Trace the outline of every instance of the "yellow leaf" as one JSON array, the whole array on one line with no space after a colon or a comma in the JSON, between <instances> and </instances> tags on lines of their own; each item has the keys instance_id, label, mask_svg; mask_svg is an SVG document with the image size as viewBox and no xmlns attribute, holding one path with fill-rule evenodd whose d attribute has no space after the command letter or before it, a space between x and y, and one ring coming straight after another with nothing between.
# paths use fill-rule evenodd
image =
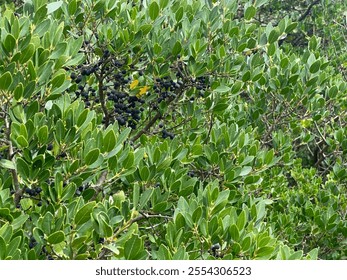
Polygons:
<instances>
[{"instance_id":1,"label":"yellow leaf","mask_svg":"<svg viewBox=\"0 0 347 280\"><path fill-rule=\"evenodd\" d=\"M144 95L147 91L149 88L148 86L144 86L140 89L139 94L140 96Z\"/></svg>"},{"instance_id":2,"label":"yellow leaf","mask_svg":"<svg viewBox=\"0 0 347 280\"><path fill-rule=\"evenodd\" d=\"M130 85L130 89L132 90L133 89L139 84L139 80L135 79L137 80L132 81Z\"/></svg>"}]
</instances>

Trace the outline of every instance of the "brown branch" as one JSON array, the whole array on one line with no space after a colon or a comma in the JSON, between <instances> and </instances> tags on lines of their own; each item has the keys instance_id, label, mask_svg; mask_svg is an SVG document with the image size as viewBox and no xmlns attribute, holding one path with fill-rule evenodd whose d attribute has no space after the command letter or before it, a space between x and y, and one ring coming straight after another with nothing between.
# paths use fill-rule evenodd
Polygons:
<instances>
[{"instance_id":1,"label":"brown branch","mask_svg":"<svg viewBox=\"0 0 347 280\"><path fill-rule=\"evenodd\" d=\"M137 133L131 140L133 142L134 142L138 139L150 129L154 124L157 120L161 118L162 115L159 110L156 115L148 122L146 126Z\"/></svg>"},{"instance_id":2,"label":"brown branch","mask_svg":"<svg viewBox=\"0 0 347 280\"><path fill-rule=\"evenodd\" d=\"M13 157L14 153L13 146L11 140L10 134L11 128L11 120L10 120L8 115L6 114L5 118L6 136L8 143L8 159L12 161L16 165L15 158ZM11 169L11 173L13 181L15 193L14 194L14 202L16 206L18 205L22 197L23 193L23 189L20 188L17 171L16 169Z\"/></svg>"},{"instance_id":3,"label":"brown branch","mask_svg":"<svg viewBox=\"0 0 347 280\"><path fill-rule=\"evenodd\" d=\"M310 13L312 8L320 2L320 0L317 0L315 1L309 5L309 6L305 12L305 13L300 16L298 20L299 22L304 20Z\"/></svg>"}]
</instances>

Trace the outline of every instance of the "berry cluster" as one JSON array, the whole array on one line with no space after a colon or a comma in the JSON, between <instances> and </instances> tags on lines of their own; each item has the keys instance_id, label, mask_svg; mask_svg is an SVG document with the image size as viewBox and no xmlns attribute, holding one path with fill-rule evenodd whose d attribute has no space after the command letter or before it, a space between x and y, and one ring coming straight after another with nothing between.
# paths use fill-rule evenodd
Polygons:
<instances>
[{"instance_id":1,"label":"berry cluster","mask_svg":"<svg viewBox=\"0 0 347 280\"><path fill-rule=\"evenodd\" d=\"M117 91L116 87L107 92L107 99L113 102L114 109L113 114L118 122L118 124L122 126L126 125L132 129L136 129L137 124L141 117L140 115L144 108L140 106L146 102L144 100L137 97L118 90Z\"/></svg>"},{"instance_id":2,"label":"berry cluster","mask_svg":"<svg viewBox=\"0 0 347 280\"><path fill-rule=\"evenodd\" d=\"M168 138L172 139L176 136L172 133L167 131L168 130L163 129L162 132L162 138L165 138L163 139Z\"/></svg>"},{"instance_id":3,"label":"berry cluster","mask_svg":"<svg viewBox=\"0 0 347 280\"><path fill-rule=\"evenodd\" d=\"M30 238L29 244L29 248L32 249L33 248L38 244L36 240L32 235Z\"/></svg>"},{"instance_id":4,"label":"berry cluster","mask_svg":"<svg viewBox=\"0 0 347 280\"><path fill-rule=\"evenodd\" d=\"M36 198L42 191L43 190L39 187L35 187L37 188L25 188L25 190L24 190L26 194L27 194L32 198L38 199ZM40 200L37 204L37 206L41 207L42 205L42 201Z\"/></svg>"},{"instance_id":5,"label":"berry cluster","mask_svg":"<svg viewBox=\"0 0 347 280\"><path fill-rule=\"evenodd\" d=\"M117 58L106 48L99 60L93 63L79 65L77 71L71 74L71 79L75 84L72 88L74 89L76 97L81 97L87 107L93 106L94 110L100 102L99 108L103 111L104 116L103 123L107 124L112 121L117 120L120 126L127 126L135 129L139 120L141 119L140 114L144 109L140 106L146 102L137 96L133 96L129 91L129 83L132 79L133 75L143 76L142 70L137 70L133 64L128 65L125 60ZM88 76L94 74L97 81L97 86L87 86L85 82Z\"/></svg>"},{"instance_id":6,"label":"berry cluster","mask_svg":"<svg viewBox=\"0 0 347 280\"><path fill-rule=\"evenodd\" d=\"M184 84L182 80L183 79L178 79L177 82L173 81L169 76L166 76L162 78L157 78L153 87L154 92L158 95L158 99L156 100L159 104L160 103L164 100L168 100L173 99L176 97L177 93L177 89L180 89Z\"/></svg>"},{"instance_id":7,"label":"berry cluster","mask_svg":"<svg viewBox=\"0 0 347 280\"><path fill-rule=\"evenodd\" d=\"M28 195L33 197L36 196L42 192L42 189L39 187L38 187L31 189L32 188L27 188L25 189L25 193L29 194Z\"/></svg>"},{"instance_id":8,"label":"berry cluster","mask_svg":"<svg viewBox=\"0 0 347 280\"><path fill-rule=\"evenodd\" d=\"M210 249L211 254L215 257L221 257L221 253L220 251L221 247L219 243L215 244L213 244Z\"/></svg>"}]
</instances>

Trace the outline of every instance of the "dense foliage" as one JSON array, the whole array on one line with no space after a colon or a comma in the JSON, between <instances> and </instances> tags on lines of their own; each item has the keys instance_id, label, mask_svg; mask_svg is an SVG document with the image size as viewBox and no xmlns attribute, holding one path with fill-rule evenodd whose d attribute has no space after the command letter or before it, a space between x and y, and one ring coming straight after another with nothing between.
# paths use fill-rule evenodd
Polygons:
<instances>
[{"instance_id":1,"label":"dense foliage","mask_svg":"<svg viewBox=\"0 0 347 280\"><path fill-rule=\"evenodd\" d=\"M347 171L347 106L346 61L347 6L345 1L314 1L244 0L215 1L173 0L141 1L105 0L65 1L28 0L24 1L1 1L0 34L0 259L347 259L346 187Z\"/></svg>"}]
</instances>

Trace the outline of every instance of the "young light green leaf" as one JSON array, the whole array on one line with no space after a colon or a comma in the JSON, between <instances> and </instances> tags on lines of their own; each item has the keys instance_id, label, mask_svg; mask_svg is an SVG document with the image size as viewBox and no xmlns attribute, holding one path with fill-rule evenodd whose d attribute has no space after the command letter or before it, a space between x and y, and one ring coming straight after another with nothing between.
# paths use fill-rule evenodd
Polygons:
<instances>
[{"instance_id":1,"label":"young light green leaf","mask_svg":"<svg viewBox=\"0 0 347 280\"><path fill-rule=\"evenodd\" d=\"M47 14L53 13L54 12L60 8L62 6L63 2L64 1L58 1L54 2L47 4Z\"/></svg>"},{"instance_id":2,"label":"young light green leaf","mask_svg":"<svg viewBox=\"0 0 347 280\"><path fill-rule=\"evenodd\" d=\"M5 159L1 159L0 162L0 166L4 168L11 169L15 170L14 169L16 168L14 163L12 161Z\"/></svg>"}]
</instances>

